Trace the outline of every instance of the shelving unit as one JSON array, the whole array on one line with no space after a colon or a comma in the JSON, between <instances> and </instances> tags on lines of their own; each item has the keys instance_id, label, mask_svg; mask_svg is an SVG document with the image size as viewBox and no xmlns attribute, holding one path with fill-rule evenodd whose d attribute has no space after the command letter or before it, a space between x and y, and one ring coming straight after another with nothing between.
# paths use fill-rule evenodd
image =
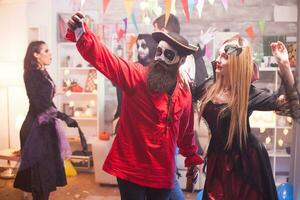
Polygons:
<instances>
[{"instance_id":1,"label":"shelving unit","mask_svg":"<svg viewBox=\"0 0 300 200\"><path fill-rule=\"evenodd\" d=\"M276 115L273 111L268 112L262 111L256 111L251 115L250 122L252 131L256 136L265 146L269 154L271 164L276 185L287 182L289 176L291 157L290 153L291 149L293 132L292 125L293 123L290 117ZM278 89L280 85L280 78L277 72L277 68L268 67L264 68L260 68L260 80L254 83L257 87L262 88L267 88L271 91L274 91Z\"/></svg>"},{"instance_id":2,"label":"shelving unit","mask_svg":"<svg viewBox=\"0 0 300 200\"><path fill-rule=\"evenodd\" d=\"M99 129L99 105L98 101L99 97L97 88L99 75L95 68L89 65L81 56L77 51L75 43L66 42L62 42L58 44L58 90L62 91L60 96L58 98L58 105L59 109L69 115L76 120L84 133L86 137L88 142L97 136ZM74 138L79 137L77 130L73 128L69 128L65 126L67 137ZM87 87L88 77L91 76L89 82L91 86Z\"/></svg>"}]
</instances>

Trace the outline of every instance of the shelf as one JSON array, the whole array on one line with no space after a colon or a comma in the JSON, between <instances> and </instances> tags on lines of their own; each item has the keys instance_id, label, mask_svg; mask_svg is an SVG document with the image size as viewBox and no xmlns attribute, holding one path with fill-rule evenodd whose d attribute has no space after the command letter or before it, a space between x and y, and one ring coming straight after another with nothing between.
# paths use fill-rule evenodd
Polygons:
<instances>
[{"instance_id":1,"label":"shelf","mask_svg":"<svg viewBox=\"0 0 300 200\"><path fill-rule=\"evenodd\" d=\"M292 156L288 154L269 154L269 157L280 157L284 158L282 157L286 158L290 158Z\"/></svg>"},{"instance_id":2,"label":"shelf","mask_svg":"<svg viewBox=\"0 0 300 200\"><path fill-rule=\"evenodd\" d=\"M74 95L72 96L81 96L88 95L97 96L97 93L85 92L72 92L71 91L70 96ZM65 96L70 97L66 95L66 93L65 91Z\"/></svg>"},{"instance_id":3,"label":"shelf","mask_svg":"<svg viewBox=\"0 0 300 200\"><path fill-rule=\"evenodd\" d=\"M265 67L263 68L259 68L259 71L262 72L267 71L265 72L273 71L274 72L278 70L278 68L276 67Z\"/></svg>"},{"instance_id":4,"label":"shelf","mask_svg":"<svg viewBox=\"0 0 300 200\"><path fill-rule=\"evenodd\" d=\"M97 117L72 117L73 119L78 120L83 120L96 121L97 119Z\"/></svg>"},{"instance_id":5,"label":"shelf","mask_svg":"<svg viewBox=\"0 0 300 200\"><path fill-rule=\"evenodd\" d=\"M93 67L60 67L60 70L79 70L77 71L84 70L82 71L87 70L97 70Z\"/></svg>"}]
</instances>

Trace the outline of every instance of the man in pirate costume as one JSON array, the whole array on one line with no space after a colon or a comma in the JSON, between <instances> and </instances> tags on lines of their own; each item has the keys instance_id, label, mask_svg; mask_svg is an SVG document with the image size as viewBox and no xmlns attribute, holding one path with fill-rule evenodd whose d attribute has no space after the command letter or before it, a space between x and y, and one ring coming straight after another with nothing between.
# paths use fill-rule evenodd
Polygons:
<instances>
[{"instance_id":1,"label":"man in pirate costume","mask_svg":"<svg viewBox=\"0 0 300 200\"><path fill-rule=\"evenodd\" d=\"M175 164L175 151L177 144L181 154L186 157L185 164L188 168L193 168L203 162L197 154L197 149L193 127L193 119L192 98L189 88L179 86L178 69L188 55L198 50L196 46L190 45L186 39L176 33L155 32L151 35L159 44L153 61L147 68L138 63L129 62L111 53L83 23L84 15L78 12L68 22L69 28L66 36L68 40L76 42L77 48L83 58L123 90L122 107L116 138L103 166L104 171L117 177L121 199L140 200L152 200L168 200L174 182Z\"/></svg>"}]
</instances>

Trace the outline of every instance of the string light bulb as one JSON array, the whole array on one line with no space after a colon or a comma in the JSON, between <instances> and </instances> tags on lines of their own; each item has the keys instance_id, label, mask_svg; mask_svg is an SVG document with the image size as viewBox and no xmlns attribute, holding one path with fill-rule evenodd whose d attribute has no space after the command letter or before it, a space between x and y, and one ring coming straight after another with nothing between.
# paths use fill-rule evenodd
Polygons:
<instances>
[{"instance_id":1,"label":"string light bulb","mask_svg":"<svg viewBox=\"0 0 300 200\"><path fill-rule=\"evenodd\" d=\"M283 133L286 137L287 136L289 131L288 130L286 127L283 131Z\"/></svg>"},{"instance_id":2,"label":"string light bulb","mask_svg":"<svg viewBox=\"0 0 300 200\"><path fill-rule=\"evenodd\" d=\"M278 144L281 148L283 145L284 141L281 139L278 140Z\"/></svg>"},{"instance_id":3,"label":"string light bulb","mask_svg":"<svg viewBox=\"0 0 300 200\"><path fill-rule=\"evenodd\" d=\"M271 141L271 137L269 135L268 138L267 136L265 140L266 144L269 144Z\"/></svg>"}]
</instances>

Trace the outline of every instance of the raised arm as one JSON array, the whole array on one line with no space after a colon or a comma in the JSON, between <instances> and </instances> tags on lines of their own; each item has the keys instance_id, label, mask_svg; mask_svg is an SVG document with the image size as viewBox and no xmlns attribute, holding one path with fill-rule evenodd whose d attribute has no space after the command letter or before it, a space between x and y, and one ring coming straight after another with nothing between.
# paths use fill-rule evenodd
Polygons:
<instances>
[{"instance_id":1,"label":"raised arm","mask_svg":"<svg viewBox=\"0 0 300 200\"><path fill-rule=\"evenodd\" d=\"M76 46L82 57L98 70L102 73L115 84L119 87L125 90L132 88L135 84L141 80L142 72L141 74L142 69L141 65L131 62L126 61L110 52L108 48L103 43L99 41L95 34L91 32L88 28L83 22L84 16L82 13L78 12L69 20L68 24L69 28L66 37L68 40L77 42Z\"/></svg>"}]
</instances>

